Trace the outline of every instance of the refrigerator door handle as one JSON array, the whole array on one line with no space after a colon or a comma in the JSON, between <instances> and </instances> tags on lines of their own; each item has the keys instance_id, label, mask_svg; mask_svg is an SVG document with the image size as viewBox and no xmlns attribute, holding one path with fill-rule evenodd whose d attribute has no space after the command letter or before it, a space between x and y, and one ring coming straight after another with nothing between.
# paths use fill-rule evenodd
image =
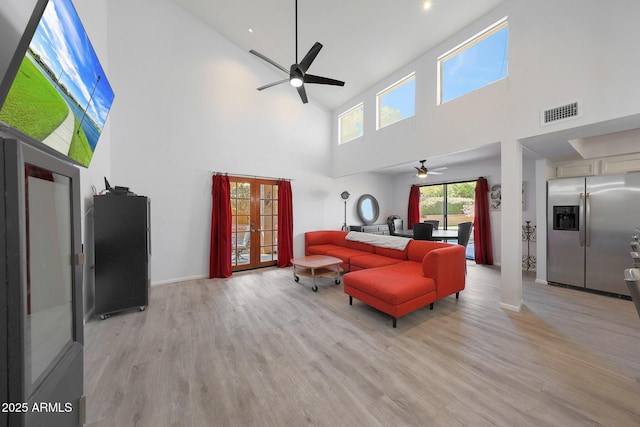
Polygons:
<instances>
[{"instance_id":1,"label":"refrigerator door handle","mask_svg":"<svg viewBox=\"0 0 640 427\"><path fill-rule=\"evenodd\" d=\"M585 193L580 193L579 202L579 228L578 226L579 231L580 247L584 247L585 243L584 226L583 222L584 218L585 204Z\"/></svg>"},{"instance_id":2,"label":"refrigerator door handle","mask_svg":"<svg viewBox=\"0 0 640 427\"><path fill-rule=\"evenodd\" d=\"M591 204L590 193L588 192L586 193L585 202L585 215L586 225L585 229L586 241L586 246L589 247L591 246L590 231L590 222Z\"/></svg>"}]
</instances>

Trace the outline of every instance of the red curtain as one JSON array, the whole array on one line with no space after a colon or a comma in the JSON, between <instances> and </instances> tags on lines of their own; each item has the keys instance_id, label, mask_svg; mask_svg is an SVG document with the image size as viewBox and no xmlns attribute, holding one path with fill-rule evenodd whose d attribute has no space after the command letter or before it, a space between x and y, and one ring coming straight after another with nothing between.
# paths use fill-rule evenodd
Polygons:
<instances>
[{"instance_id":1,"label":"red curtain","mask_svg":"<svg viewBox=\"0 0 640 427\"><path fill-rule=\"evenodd\" d=\"M232 220L230 198L230 182L228 176L224 175L214 175L212 178L212 215L211 230L210 253L210 278L226 278L231 276L232 272L231 262L232 244L231 234Z\"/></svg>"},{"instance_id":2,"label":"red curtain","mask_svg":"<svg viewBox=\"0 0 640 427\"><path fill-rule=\"evenodd\" d=\"M407 229L411 229L414 223L420 222L420 187L417 185L412 185L410 192L408 204Z\"/></svg>"},{"instance_id":3,"label":"red curtain","mask_svg":"<svg viewBox=\"0 0 640 427\"><path fill-rule=\"evenodd\" d=\"M278 184L278 267L282 268L293 265L290 261L293 256L293 223L292 194L291 185L289 181L279 179Z\"/></svg>"},{"instance_id":4,"label":"red curtain","mask_svg":"<svg viewBox=\"0 0 640 427\"><path fill-rule=\"evenodd\" d=\"M477 264L493 265L493 254L492 245L488 195L489 191L487 180L484 178L478 178L475 191L475 207L474 230L474 240L475 260Z\"/></svg>"}]
</instances>

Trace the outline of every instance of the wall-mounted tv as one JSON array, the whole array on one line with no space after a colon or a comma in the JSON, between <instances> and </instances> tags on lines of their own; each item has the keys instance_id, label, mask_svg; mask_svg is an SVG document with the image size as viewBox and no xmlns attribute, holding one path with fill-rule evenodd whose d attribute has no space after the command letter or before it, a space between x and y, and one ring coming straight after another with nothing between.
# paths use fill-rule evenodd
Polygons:
<instances>
[{"instance_id":1,"label":"wall-mounted tv","mask_svg":"<svg viewBox=\"0 0 640 427\"><path fill-rule=\"evenodd\" d=\"M6 76L2 79L0 87L0 128L15 133L51 153L69 159L74 163L87 167L91 160L114 99L114 93L81 22L71 0L39 0L34 12L15 54Z\"/></svg>"}]
</instances>

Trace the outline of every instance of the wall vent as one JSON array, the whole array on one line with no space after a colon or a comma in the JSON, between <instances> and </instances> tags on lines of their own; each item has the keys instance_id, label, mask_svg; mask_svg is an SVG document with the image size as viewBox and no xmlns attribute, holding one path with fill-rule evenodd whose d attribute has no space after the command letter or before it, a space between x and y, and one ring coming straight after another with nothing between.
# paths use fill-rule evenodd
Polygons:
<instances>
[{"instance_id":1,"label":"wall vent","mask_svg":"<svg viewBox=\"0 0 640 427\"><path fill-rule=\"evenodd\" d=\"M580 101L576 101L568 104L548 109L542 110L541 115L541 125L543 126L561 121L575 118L581 116L581 111L582 109Z\"/></svg>"}]
</instances>

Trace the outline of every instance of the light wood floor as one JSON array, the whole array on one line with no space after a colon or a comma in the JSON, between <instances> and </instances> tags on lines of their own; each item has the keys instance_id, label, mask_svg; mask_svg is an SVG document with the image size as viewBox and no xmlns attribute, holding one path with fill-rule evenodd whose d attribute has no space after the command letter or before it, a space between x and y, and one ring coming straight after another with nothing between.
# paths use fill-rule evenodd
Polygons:
<instances>
[{"instance_id":1,"label":"light wood floor","mask_svg":"<svg viewBox=\"0 0 640 427\"><path fill-rule=\"evenodd\" d=\"M307 278L296 285L289 270L274 269L238 274L227 280L203 280L152 287L150 307L144 312L132 312L89 322L85 328L85 385L89 426L463 426L640 426L640 321L632 302L558 287L535 284L526 278L522 313L500 310L499 272L494 268L469 264L467 288L457 301L451 297L399 319L397 330L391 327L391 318L357 301L349 307L347 295L328 278L319 280L319 292L312 292Z\"/></svg>"}]
</instances>

